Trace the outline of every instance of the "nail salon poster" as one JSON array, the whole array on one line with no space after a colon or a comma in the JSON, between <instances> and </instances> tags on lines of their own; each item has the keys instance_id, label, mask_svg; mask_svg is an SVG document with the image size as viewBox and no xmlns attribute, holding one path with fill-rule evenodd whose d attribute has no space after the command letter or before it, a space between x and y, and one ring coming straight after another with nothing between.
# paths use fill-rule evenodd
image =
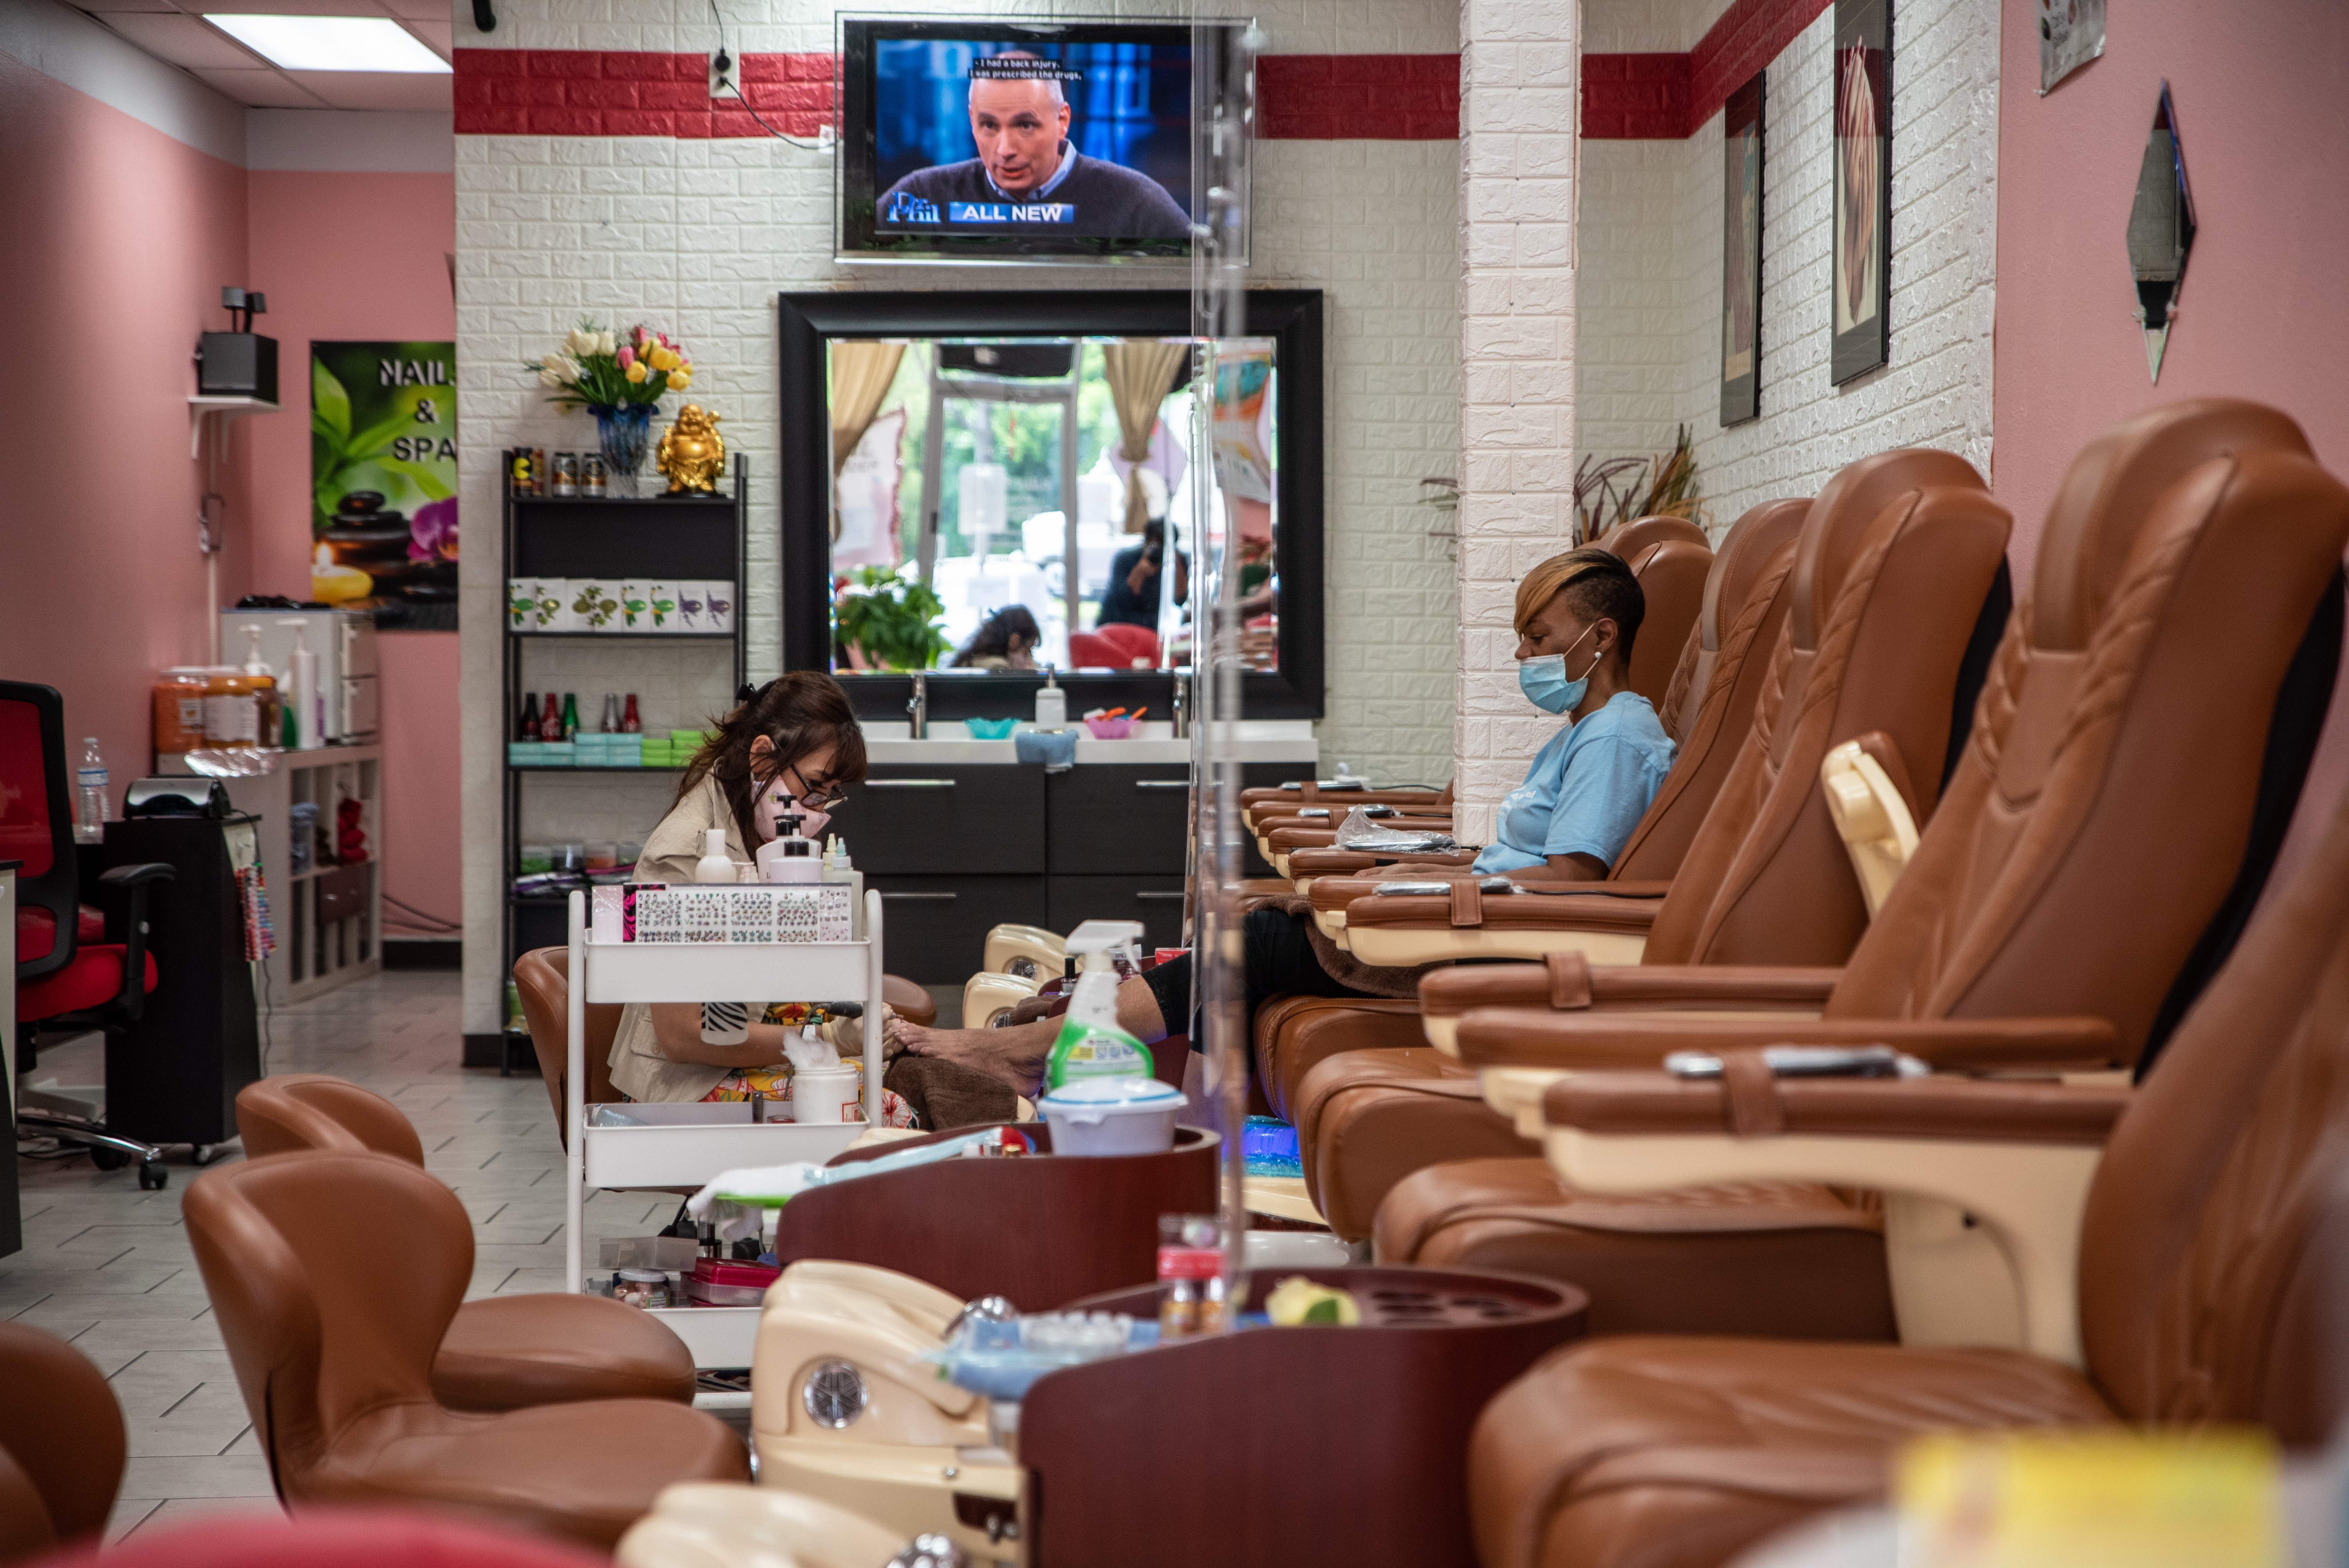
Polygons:
<instances>
[{"instance_id":1,"label":"nail salon poster","mask_svg":"<svg viewBox=\"0 0 2349 1568\"><path fill-rule=\"evenodd\" d=\"M314 541L311 596L337 606L371 609L383 630L453 630L457 627L458 518L457 480L458 423L454 344L446 342L313 342L310 383Z\"/></svg>"}]
</instances>

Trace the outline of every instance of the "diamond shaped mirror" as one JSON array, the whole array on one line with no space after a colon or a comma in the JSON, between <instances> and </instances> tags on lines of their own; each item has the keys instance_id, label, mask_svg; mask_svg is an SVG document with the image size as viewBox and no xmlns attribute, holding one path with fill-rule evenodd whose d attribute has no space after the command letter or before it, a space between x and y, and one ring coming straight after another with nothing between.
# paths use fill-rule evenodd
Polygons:
<instances>
[{"instance_id":1,"label":"diamond shaped mirror","mask_svg":"<svg viewBox=\"0 0 2349 1568\"><path fill-rule=\"evenodd\" d=\"M2170 92L2166 80L2162 85L2129 216L2126 242L2139 304L2135 314L2142 327L2151 378L2158 382L2169 327L2176 314L2184 273L2196 232L2194 211L2176 129Z\"/></svg>"}]
</instances>

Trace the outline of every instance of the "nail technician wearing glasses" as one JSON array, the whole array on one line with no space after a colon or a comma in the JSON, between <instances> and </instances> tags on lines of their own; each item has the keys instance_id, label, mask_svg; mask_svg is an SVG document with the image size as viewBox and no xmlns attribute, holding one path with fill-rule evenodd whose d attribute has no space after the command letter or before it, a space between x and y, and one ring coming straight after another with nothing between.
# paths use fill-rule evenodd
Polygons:
<instances>
[{"instance_id":1,"label":"nail technician wearing glasses","mask_svg":"<svg viewBox=\"0 0 2349 1568\"><path fill-rule=\"evenodd\" d=\"M739 862L750 862L758 846L782 834L781 816L796 810L803 835L821 841L844 786L863 779L866 769L865 748L848 697L833 679L818 672L794 672L738 694L738 705L693 759L680 780L672 808L649 836L636 867L638 881L690 884L708 829L725 829L727 853ZM614 1087L633 1100L646 1101L729 1100L788 1095L783 1041L786 1026L808 1018L802 1003L771 1009L740 1044L719 1045L702 1040L700 1008L695 1004L630 1005L624 1009L609 1059Z\"/></svg>"}]
</instances>

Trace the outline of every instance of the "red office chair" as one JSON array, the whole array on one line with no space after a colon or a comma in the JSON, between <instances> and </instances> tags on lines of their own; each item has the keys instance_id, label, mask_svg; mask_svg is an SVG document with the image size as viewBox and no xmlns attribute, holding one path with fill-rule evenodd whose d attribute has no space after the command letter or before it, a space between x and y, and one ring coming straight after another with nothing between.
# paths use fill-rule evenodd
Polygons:
<instances>
[{"instance_id":1,"label":"red office chair","mask_svg":"<svg viewBox=\"0 0 2349 1568\"><path fill-rule=\"evenodd\" d=\"M1114 644L1096 633L1071 631L1069 634L1069 658L1071 668L1123 669L1130 667L1132 656L1125 654Z\"/></svg>"},{"instance_id":2,"label":"red office chair","mask_svg":"<svg viewBox=\"0 0 2349 1568\"><path fill-rule=\"evenodd\" d=\"M1069 636L1070 662L1072 667L1121 670L1133 669L1138 658L1154 665L1157 637L1143 628L1112 623L1091 632L1071 632ZM1136 634L1148 641L1145 647L1126 634Z\"/></svg>"},{"instance_id":3,"label":"red office chair","mask_svg":"<svg viewBox=\"0 0 2349 1568\"><path fill-rule=\"evenodd\" d=\"M1097 626L1094 634L1106 640L1124 651L1128 663L1136 658L1144 659L1155 666L1160 650L1159 638L1154 630L1137 624L1113 622Z\"/></svg>"},{"instance_id":4,"label":"red office chair","mask_svg":"<svg viewBox=\"0 0 2349 1568\"><path fill-rule=\"evenodd\" d=\"M109 1171L139 1161L141 1189L161 1189L168 1180L158 1148L109 1131L81 1101L26 1089L41 1032L92 1029L117 1034L139 1020L158 972L146 941L148 885L175 875L169 864L149 863L113 867L96 879L98 892L124 901L120 944L106 944L104 917L79 903L79 877L68 804L63 700L55 687L0 680L0 861L18 861L16 951L16 1121L18 1131L87 1148L95 1165Z\"/></svg>"}]
</instances>

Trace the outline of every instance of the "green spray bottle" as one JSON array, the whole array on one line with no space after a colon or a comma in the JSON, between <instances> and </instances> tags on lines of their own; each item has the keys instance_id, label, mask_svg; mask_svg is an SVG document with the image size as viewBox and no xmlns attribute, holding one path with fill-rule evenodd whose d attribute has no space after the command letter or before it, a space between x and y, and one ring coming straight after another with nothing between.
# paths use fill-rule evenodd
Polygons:
<instances>
[{"instance_id":1,"label":"green spray bottle","mask_svg":"<svg viewBox=\"0 0 2349 1568\"><path fill-rule=\"evenodd\" d=\"M1147 1047L1117 1025L1115 953L1136 948L1144 932L1140 922L1095 920L1081 923L1067 940L1067 952L1080 962L1080 975L1062 1027L1049 1056L1044 1086L1048 1092L1077 1079L1122 1077L1153 1077L1154 1065Z\"/></svg>"}]
</instances>

